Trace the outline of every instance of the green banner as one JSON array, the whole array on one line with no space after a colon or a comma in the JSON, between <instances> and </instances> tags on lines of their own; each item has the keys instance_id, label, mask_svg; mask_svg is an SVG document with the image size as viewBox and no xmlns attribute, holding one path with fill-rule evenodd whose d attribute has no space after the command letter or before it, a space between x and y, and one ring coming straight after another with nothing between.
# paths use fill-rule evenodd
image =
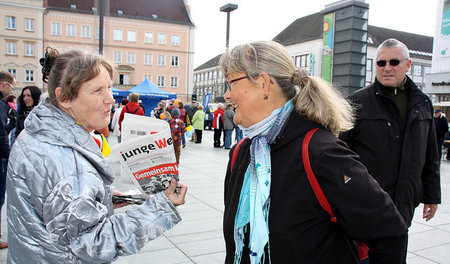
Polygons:
<instances>
[{"instance_id":1,"label":"green banner","mask_svg":"<svg viewBox=\"0 0 450 264\"><path fill-rule=\"evenodd\" d=\"M327 80L325 81L331 82L332 70L332 63L333 45L334 37L333 39L334 31L334 13L329 13L324 16L323 33L323 42L322 65L322 71L321 75L322 79Z\"/></svg>"}]
</instances>

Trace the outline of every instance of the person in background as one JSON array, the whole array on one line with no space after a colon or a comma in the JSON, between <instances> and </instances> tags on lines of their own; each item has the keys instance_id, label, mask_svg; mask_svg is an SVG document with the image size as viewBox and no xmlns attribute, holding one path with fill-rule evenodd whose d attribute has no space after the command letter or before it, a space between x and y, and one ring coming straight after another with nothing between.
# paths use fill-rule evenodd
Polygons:
<instances>
[{"instance_id":1,"label":"person in background","mask_svg":"<svg viewBox=\"0 0 450 264\"><path fill-rule=\"evenodd\" d=\"M125 113L133 114L138 115L144 116L144 110L139 106L138 102L139 98L139 94L135 93L131 93L128 97L129 97L129 102L125 105L120 114L118 124L119 122L119 127L122 134L122 128L121 126L124 119Z\"/></svg>"},{"instance_id":2,"label":"person in background","mask_svg":"<svg viewBox=\"0 0 450 264\"><path fill-rule=\"evenodd\" d=\"M12 146L14 140L14 136L17 122L17 111L16 96L12 95L10 95L5 99L7 110L7 115L8 117L6 127L7 134L9 135L10 139L10 146Z\"/></svg>"},{"instance_id":3,"label":"person in background","mask_svg":"<svg viewBox=\"0 0 450 264\"><path fill-rule=\"evenodd\" d=\"M199 104L198 109L193 116L192 121L192 125L195 130L196 139L195 143L199 144L202 143L202 135L204 128L204 122L205 114L203 111L204 108L201 104L200 106Z\"/></svg>"},{"instance_id":4,"label":"person in background","mask_svg":"<svg viewBox=\"0 0 450 264\"><path fill-rule=\"evenodd\" d=\"M187 116L186 121L188 127L190 125L193 126L193 124L192 122L194 114L197 112L198 108L197 103L196 101L192 101L191 104L191 106L186 110ZM196 133L193 133L191 140L191 141L195 142L196 140Z\"/></svg>"},{"instance_id":5,"label":"person in background","mask_svg":"<svg viewBox=\"0 0 450 264\"><path fill-rule=\"evenodd\" d=\"M7 103L3 100L11 95L16 84L15 78L10 72L0 71L0 213L5 200L6 182L8 160L10 152L10 143L8 137L7 128L8 110ZM8 248L8 243L0 240L0 249ZM0 228L0 238L1 236L1 226ZM1 220L1 214L0 216L0 222Z\"/></svg>"},{"instance_id":6,"label":"person in background","mask_svg":"<svg viewBox=\"0 0 450 264\"><path fill-rule=\"evenodd\" d=\"M224 107L222 103L217 104L217 110L214 111L213 127L214 129L214 148L218 148L222 147L221 144L220 140L224 126L224 118L223 120L224 112Z\"/></svg>"},{"instance_id":7,"label":"person in background","mask_svg":"<svg viewBox=\"0 0 450 264\"><path fill-rule=\"evenodd\" d=\"M158 118L156 119L161 119L160 117L162 113L166 111L165 108L165 101L160 101L158 104L158 106L154 114L154 117Z\"/></svg>"},{"instance_id":8,"label":"person in background","mask_svg":"<svg viewBox=\"0 0 450 264\"><path fill-rule=\"evenodd\" d=\"M231 145L232 137L232 135L235 125L233 121L234 116L233 105L230 103L227 104L223 117L224 123L225 143L224 141L225 149L230 149Z\"/></svg>"},{"instance_id":9,"label":"person in background","mask_svg":"<svg viewBox=\"0 0 450 264\"><path fill-rule=\"evenodd\" d=\"M296 69L292 59L283 46L273 41L259 41L240 45L226 52L220 59L220 67L229 85L224 97L236 107L234 122L241 127L246 140L238 147L232 147L225 180L224 199L225 204L223 232L225 237L226 253L225 263L334 263L344 264L359 263L354 239L369 244L374 263L400 263L404 258L407 228L405 223L389 196L384 192L359 161L358 156L336 137L353 126L352 107L338 92L325 81L308 75L305 69ZM309 164L334 216L330 216L320 204L308 179L305 164ZM309 143L309 161L303 160L302 146L305 135L310 131L315 132Z\"/></svg>"},{"instance_id":10,"label":"person in background","mask_svg":"<svg viewBox=\"0 0 450 264\"><path fill-rule=\"evenodd\" d=\"M177 165L179 165L181 151L182 137L186 131L185 128L183 121L179 118L180 112L176 106L173 110L172 108L172 114L170 120L168 120L171 129L171 133L173 141L174 150L176 158Z\"/></svg>"},{"instance_id":11,"label":"person in background","mask_svg":"<svg viewBox=\"0 0 450 264\"><path fill-rule=\"evenodd\" d=\"M355 127L341 136L351 149L355 151L361 158L362 163L366 166L369 172L380 185L391 197L409 227L412 221L415 209L420 203L424 204L422 217L427 221L433 218L441 201L439 161L435 128L433 117L433 108L430 98L420 90L412 80L406 75L411 66L408 49L405 44L395 39L389 39L381 43L377 50L376 57L376 80L368 86L355 92L348 98L356 105L357 111Z\"/></svg>"},{"instance_id":12,"label":"person in background","mask_svg":"<svg viewBox=\"0 0 450 264\"><path fill-rule=\"evenodd\" d=\"M7 181L8 201L8 238L10 245L7 263L108 263L116 260L120 256L136 253L149 241L157 237L178 223L181 219L176 206L184 203L187 187L180 182L180 192L176 192L177 183L174 178L167 189L147 199L142 205L136 206L124 213L114 214L114 208L125 204L113 204L112 197L121 194L111 186L114 179L113 170L105 158L90 132L105 127L109 122L111 106L114 102L111 89L115 66L100 55L73 50L59 55L56 50L47 49L44 67L52 67L48 79L49 98L34 108L25 122L25 131L16 141L11 151Z\"/></svg>"},{"instance_id":13,"label":"person in background","mask_svg":"<svg viewBox=\"0 0 450 264\"><path fill-rule=\"evenodd\" d=\"M16 139L24 128L24 122L27 117L33 108L38 105L40 101L41 91L37 86L27 86L22 89L20 96L18 98L18 117L15 134Z\"/></svg>"},{"instance_id":14,"label":"person in background","mask_svg":"<svg viewBox=\"0 0 450 264\"><path fill-rule=\"evenodd\" d=\"M145 116L145 107L142 103L142 100L140 100L138 101L139 107L141 107L143 110Z\"/></svg>"},{"instance_id":15,"label":"person in background","mask_svg":"<svg viewBox=\"0 0 450 264\"><path fill-rule=\"evenodd\" d=\"M444 141L444 138L446 134L449 130L448 120L446 118L442 113L440 109L436 109L434 115L435 128L436 130L437 145L439 156L439 162L442 158L442 149Z\"/></svg>"},{"instance_id":16,"label":"person in background","mask_svg":"<svg viewBox=\"0 0 450 264\"><path fill-rule=\"evenodd\" d=\"M184 127L186 127L186 111L184 107L184 105L180 100L178 103L178 109L180 113L179 119L183 122ZM185 148L186 144L186 140L185 133L182 133L182 147Z\"/></svg>"},{"instance_id":17,"label":"person in background","mask_svg":"<svg viewBox=\"0 0 450 264\"><path fill-rule=\"evenodd\" d=\"M118 123L121 112L122 111L124 106L127 105L128 101L128 99L127 98L123 98L120 103L118 108L116 108L111 122L112 134L118 137L118 143L122 142L121 141L121 135L120 130L119 123Z\"/></svg>"}]
</instances>

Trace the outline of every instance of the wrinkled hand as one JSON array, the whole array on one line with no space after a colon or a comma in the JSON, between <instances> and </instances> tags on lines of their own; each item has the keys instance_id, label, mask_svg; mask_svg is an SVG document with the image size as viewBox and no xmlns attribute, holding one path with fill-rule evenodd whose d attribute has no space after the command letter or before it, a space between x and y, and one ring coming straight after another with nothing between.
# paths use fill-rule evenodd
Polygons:
<instances>
[{"instance_id":1,"label":"wrinkled hand","mask_svg":"<svg viewBox=\"0 0 450 264\"><path fill-rule=\"evenodd\" d=\"M423 213L423 219L427 219L425 220L428 221L432 218L434 217L436 210L437 212L438 206L437 204L424 204Z\"/></svg>"},{"instance_id":2,"label":"wrinkled hand","mask_svg":"<svg viewBox=\"0 0 450 264\"><path fill-rule=\"evenodd\" d=\"M177 182L175 178L172 178L169 186L165 191L166 195L175 206L181 205L185 203L185 198L187 191L188 187L180 181L180 188L178 194L176 191L177 186Z\"/></svg>"},{"instance_id":3,"label":"wrinkled hand","mask_svg":"<svg viewBox=\"0 0 450 264\"><path fill-rule=\"evenodd\" d=\"M114 209L120 208L125 206L130 205L130 203L124 202L122 203L114 203L113 206L114 204ZM113 196L121 196L125 195L125 194L119 191L115 190L114 189Z\"/></svg>"}]
</instances>

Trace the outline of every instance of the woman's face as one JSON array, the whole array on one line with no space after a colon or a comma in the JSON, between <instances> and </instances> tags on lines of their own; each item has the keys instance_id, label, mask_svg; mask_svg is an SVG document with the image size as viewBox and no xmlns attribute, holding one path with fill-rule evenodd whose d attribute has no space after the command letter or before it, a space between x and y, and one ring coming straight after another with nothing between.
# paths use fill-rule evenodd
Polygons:
<instances>
[{"instance_id":1,"label":"woman's face","mask_svg":"<svg viewBox=\"0 0 450 264\"><path fill-rule=\"evenodd\" d=\"M228 75L228 81L233 82L228 86L232 89L228 89L224 96L226 100L231 102L235 108L234 122L245 127L249 127L259 122L268 116L269 116L272 110L268 108L264 99L264 91L262 83L263 79L262 76L256 77L256 83L248 77L238 80L237 79L246 76L246 73L236 73Z\"/></svg>"},{"instance_id":2,"label":"woman's face","mask_svg":"<svg viewBox=\"0 0 450 264\"><path fill-rule=\"evenodd\" d=\"M109 124L111 108L114 101L111 90L112 81L106 69L102 66L100 66L100 74L93 79L82 84L79 89L78 96L73 100L66 102L60 102L60 104L65 110L69 114L88 131L96 130L104 128Z\"/></svg>"},{"instance_id":3,"label":"woman's face","mask_svg":"<svg viewBox=\"0 0 450 264\"><path fill-rule=\"evenodd\" d=\"M34 101L32 97L31 92L29 89L25 89L22 94L23 100L26 106L30 108L33 107L34 103Z\"/></svg>"}]
</instances>

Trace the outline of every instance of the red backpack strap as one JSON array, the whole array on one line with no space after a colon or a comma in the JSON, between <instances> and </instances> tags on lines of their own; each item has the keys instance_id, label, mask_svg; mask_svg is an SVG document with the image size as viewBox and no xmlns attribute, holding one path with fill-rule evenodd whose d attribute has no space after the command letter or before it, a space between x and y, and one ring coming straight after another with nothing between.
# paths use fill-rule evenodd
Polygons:
<instances>
[{"instance_id":1,"label":"red backpack strap","mask_svg":"<svg viewBox=\"0 0 450 264\"><path fill-rule=\"evenodd\" d=\"M310 164L309 153L309 143L313 135L319 128L315 128L308 131L303 141L302 146L302 150L303 162L308 179L317 199L322 207L330 216L332 222L337 222L337 220L333 213L331 208L318 182L313 172Z\"/></svg>"},{"instance_id":2,"label":"red backpack strap","mask_svg":"<svg viewBox=\"0 0 450 264\"><path fill-rule=\"evenodd\" d=\"M235 161L239 152L240 148L242 144L246 139L247 138L244 138L240 140L237 144L233 152L231 162L230 173L231 175L234 165Z\"/></svg>"}]
</instances>

